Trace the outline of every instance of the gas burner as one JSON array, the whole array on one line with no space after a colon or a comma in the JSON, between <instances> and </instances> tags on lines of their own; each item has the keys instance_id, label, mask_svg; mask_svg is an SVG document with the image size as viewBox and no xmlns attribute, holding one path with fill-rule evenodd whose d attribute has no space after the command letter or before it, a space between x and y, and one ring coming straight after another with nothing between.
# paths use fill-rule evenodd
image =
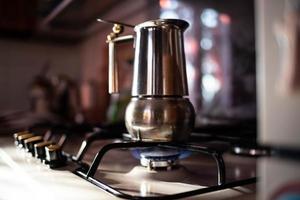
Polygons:
<instances>
[{"instance_id":1,"label":"gas burner","mask_svg":"<svg viewBox=\"0 0 300 200\"><path fill-rule=\"evenodd\" d=\"M157 149L148 151L141 152L140 155L140 164L145 167L146 167L150 170L162 170L167 169L165 170L170 170L175 167L178 166L179 162L180 152L176 150L172 149L168 149L158 148Z\"/></svg>"},{"instance_id":2,"label":"gas burner","mask_svg":"<svg viewBox=\"0 0 300 200\"><path fill-rule=\"evenodd\" d=\"M167 147L157 146L155 147L135 148L131 151L133 156L137 159L140 160L140 164L144 167L146 167L150 170L170 170L178 166L179 164L179 160L188 157L191 153L191 152L185 149L179 148L174 148Z\"/></svg>"}]
</instances>

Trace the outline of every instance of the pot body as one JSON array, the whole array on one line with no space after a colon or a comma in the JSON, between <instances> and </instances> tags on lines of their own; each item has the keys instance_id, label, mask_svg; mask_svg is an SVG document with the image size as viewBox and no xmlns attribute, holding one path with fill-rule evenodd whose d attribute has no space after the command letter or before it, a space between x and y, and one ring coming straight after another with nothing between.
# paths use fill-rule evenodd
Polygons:
<instances>
[{"instance_id":1,"label":"pot body","mask_svg":"<svg viewBox=\"0 0 300 200\"><path fill-rule=\"evenodd\" d=\"M180 97L133 97L127 107L125 115L125 121L128 132L131 134L133 140L148 141L156 141L167 142L172 141L179 142L183 142L187 141L194 125L195 116L195 112L193 107L189 99Z\"/></svg>"},{"instance_id":2,"label":"pot body","mask_svg":"<svg viewBox=\"0 0 300 200\"><path fill-rule=\"evenodd\" d=\"M157 20L148 21L138 25L134 28L136 33L135 42L135 47L134 68L132 88L132 96L188 96L188 89L186 73L186 68L184 48L183 38L184 30L188 27L188 23L186 21L175 19L161 19Z\"/></svg>"}]
</instances>

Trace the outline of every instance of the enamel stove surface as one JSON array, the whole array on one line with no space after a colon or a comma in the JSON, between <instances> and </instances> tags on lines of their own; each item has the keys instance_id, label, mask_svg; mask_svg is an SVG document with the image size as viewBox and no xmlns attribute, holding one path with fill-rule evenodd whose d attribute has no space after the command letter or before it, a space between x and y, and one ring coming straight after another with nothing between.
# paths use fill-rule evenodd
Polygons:
<instances>
[{"instance_id":1,"label":"enamel stove surface","mask_svg":"<svg viewBox=\"0 0 300 200\"><path fill-rule=\"evenodd\" d=\"M26 200L33 199L31 200L40 199L50 200L59 199L87 199L91 200L102 199L116 199L116 198L100 190L95 186L75 175L72 171L72 166L63 167L56 170L53 170L28 154L23 149L17 149L13 144L13 140L1 138L0 149L0 188L1 200ZM2 144L8 145L6 147Z\"/></svg>"}]
</instances>

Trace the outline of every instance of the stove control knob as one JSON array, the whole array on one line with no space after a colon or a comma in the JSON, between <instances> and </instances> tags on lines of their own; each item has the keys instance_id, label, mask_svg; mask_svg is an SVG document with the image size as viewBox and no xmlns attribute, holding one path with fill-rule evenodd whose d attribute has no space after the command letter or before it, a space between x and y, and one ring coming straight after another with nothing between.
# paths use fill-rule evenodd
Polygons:
<instances>
[{"instance_id":1,"label":"stove control knob","mask_svg":"<svg viewBox=\"0 0 300 200\"><path fill-rule=\"evenodd\" d=\"M54 143L51 141L42 141L44 142L35 143L34 146L34 155L35 157L43 160L43 158L44 160L46 156L45 151L45 147L50 145Z\"/></svg>"},{"instance_id":2,"label":"stove control knob","mask_svg":"<svg viewBox=\"0 0 300 200\"><path fill-rule=\"evenodd\" d=\"M18 137L22 135L28 134L30 132L26 131L22 131L22 132L13 133L15 134L13 135L15 144L17 147L19 144L19 142Z\"/></svg>"},{"instance_id":3,"label":"stove control knob","mask_svg":"<svg viewBox=\"0 0 300 200\"><path fill-rule=\"evenodd\" d=\"M45 149L46 158L45 160L45 164L47 164L51 167L49 168L56 168L64 165L66 160L65 156L63 156L60 145L53 144L52 145L46 146Z\"/></svg>"},{"instance_id":4,"label":"stove control knob","mask_svg":"<svg viewBox=\"0 0 300 200\"><path fill-rule=\"evenodd\" d=\"M28 139L25 139L24 141L24 145L27 152L29 152L34 156L35 151L34 150L34 144L38 143L43 141L43 140L42 136L35 136Z\"/></svg>"},{"instance_id":5,"label":"stove control knob","mask_svg":"<svg viewBox=\"0 0 300 200\"><path fill-rule=\"evenodd\" d=\"M30 133L26 133L26 134L21 135L17 137L18 145L18 146L22 148L26 147L24 146L24 142L25 140L30 138L33 137L34 137L34 135Z\"/></svg>"}]
</instances>

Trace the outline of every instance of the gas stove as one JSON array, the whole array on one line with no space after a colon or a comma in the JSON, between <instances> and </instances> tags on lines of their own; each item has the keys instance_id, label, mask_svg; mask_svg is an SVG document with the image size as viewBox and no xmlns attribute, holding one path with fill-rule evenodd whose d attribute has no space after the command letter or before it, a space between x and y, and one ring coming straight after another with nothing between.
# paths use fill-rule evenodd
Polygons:
<instances>
[{"instance_id":1,"label":"gas stove","mask_svg":"<svg viewBox=\"0 0 300 200\"><path fill-rule=\"evenodd\" d=\"M100 128L92 128L89 133L80 134L54 130L21 132L14 135L16 145L13 145L12 137L3 139L0 149L0 161L4 180L0 183L5 199L16 199L20 197L27 199L42 196L46 198L68 199L72 198L81 199L196 199L200 197L206 199L255 199L256 165L257 155L252 153L256 149L253 144L253 149L249 148L251 141L247 138L236 137L229 135L222 136L201 130L193 133L189 143L149 142L133 141L128 134L119 131ZM16 188L20 188L20 193L10 192ZM250 149L250 154L245 153L245 149ZM240 149L244 151L235 151Z\"/></svg>"}]
</instances>

